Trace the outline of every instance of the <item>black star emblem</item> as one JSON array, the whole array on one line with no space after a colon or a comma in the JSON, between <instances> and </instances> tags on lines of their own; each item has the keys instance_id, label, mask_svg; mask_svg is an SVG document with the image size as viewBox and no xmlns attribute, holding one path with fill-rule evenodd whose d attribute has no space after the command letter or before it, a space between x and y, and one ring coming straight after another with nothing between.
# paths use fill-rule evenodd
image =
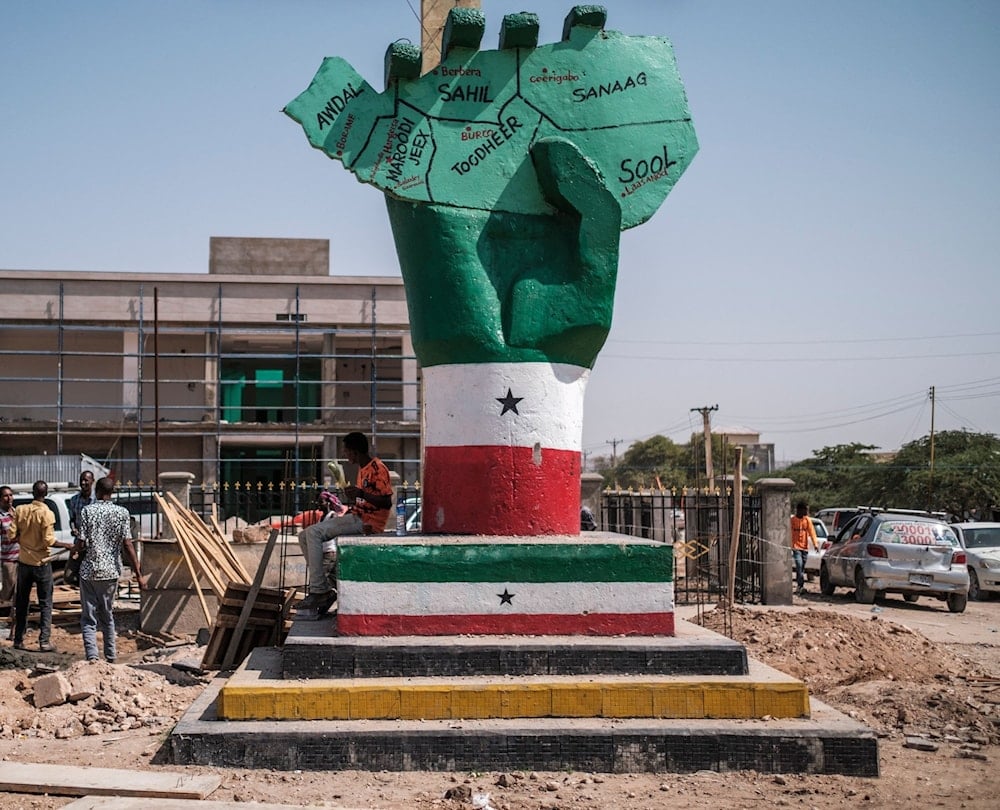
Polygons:
<instances>
[{"instance_id":1,"label":"black star emblem","mask_svg":"<svg viewBox=\"0 0 1000 810\"><path fill-rule=\"evenodd\" d=\"M501 416L505 414L509 411L513 411L514 413L519 415L517 404L524 399L520 397L514 397L510 388L509 387L506 396L501 398L497 398L495 399L503 405Z\"/></svg>"},{"instance_id":2,"label":"black star emblem","mask_svg":"<svg viewBox=\"0 0 1000 810\"><path fill-rule=\"evenodd\" d=\"M506 604L512 605L512 599L514 594L509 593L505 587L505 591L501 594L497 594L501 601L500 602L501 605Z\"/></svg>"}]
</instances>

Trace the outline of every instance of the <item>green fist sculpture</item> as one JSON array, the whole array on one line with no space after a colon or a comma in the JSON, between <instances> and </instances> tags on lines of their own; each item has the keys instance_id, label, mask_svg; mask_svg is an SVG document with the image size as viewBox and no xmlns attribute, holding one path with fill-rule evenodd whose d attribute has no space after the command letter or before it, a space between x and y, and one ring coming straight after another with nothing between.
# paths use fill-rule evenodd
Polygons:
<instances>
[{"instance_id":1,"label":"green fist sculpture","mask_svg":"<svg viewBox=\"0 0 1000 810\"><path fill-rule=\"evenodd\" d=\"M499 51L480 51L486 20L477 9L452 8L445 31L440 66L420 77L420 50L405 44L390 45L386 57L386 92L378 93L341 58L326 58L309 88L288 105L285 112L302 125L311 144L384 192L406 289L414 348L425 373L424 531L508 535L574 534L579 532L579 471L585 381L611 326L620 232L650 218L697 152L697 142L669 41L656 37L633 37L603 30L607 12L600 6L576 6L566 18L562 42L538 47L538 17L528 13L508 15L502 23Z\"/></svg>"}]
</instances>

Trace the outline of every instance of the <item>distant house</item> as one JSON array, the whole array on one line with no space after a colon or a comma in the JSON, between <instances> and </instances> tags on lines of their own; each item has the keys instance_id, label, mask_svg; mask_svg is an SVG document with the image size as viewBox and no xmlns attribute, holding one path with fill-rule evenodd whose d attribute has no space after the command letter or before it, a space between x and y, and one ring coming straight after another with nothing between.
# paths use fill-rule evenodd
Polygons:
<instances>
[{"instance_id":1,"label":"distant house","mask_svg":"<svg viewBox=\"0 0 1000 810\"><path fill-rule=\"evenodd\" d=\"M711 430L713 435L723 437L727 444L743 448L743 473L748 474L769 474L775 470L775 452L773 443L761 443L760 438L760 433L744 426L732 425L715 427Z\"/></svg>"}]
</instances>

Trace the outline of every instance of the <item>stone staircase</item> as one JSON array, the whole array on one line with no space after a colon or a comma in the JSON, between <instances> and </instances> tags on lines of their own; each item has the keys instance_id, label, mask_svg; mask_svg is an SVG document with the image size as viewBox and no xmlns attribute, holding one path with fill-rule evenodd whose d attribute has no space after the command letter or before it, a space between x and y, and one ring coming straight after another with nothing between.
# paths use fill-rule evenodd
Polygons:
<instances>
[{"instance_id":1,"label":"stone staircase","mask_svg":"<svg viewBox=\"0 0 1000 810\"><path fill-rule=\"evenodd\" d=\"M593 772L686 772L695 770L828 773L867 776L878 775L877 743L873 732L809 697L804 684L748 658L742 645L680 619L675 637L339 637L335 619L295 623L283 649L258 648L231 677L218 677L176 726L169 740L174 763L283 769L446 770L573 770Z\"/></svg>"}]
</instances>

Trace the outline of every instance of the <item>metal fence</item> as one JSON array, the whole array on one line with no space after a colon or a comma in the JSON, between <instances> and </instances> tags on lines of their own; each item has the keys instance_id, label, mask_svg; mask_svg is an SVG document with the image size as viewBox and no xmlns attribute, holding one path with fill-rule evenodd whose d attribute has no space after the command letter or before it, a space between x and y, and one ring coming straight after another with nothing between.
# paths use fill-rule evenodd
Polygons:
<instances>
[{"instance_id":1,"label":"metal fence","mask_svg":"<svg viewBox=\"0 0 1000 810\"><path fill-rule=\"evenodd\" d=\"M277 484L257 482L240 482L193 486L190 492L190 507L208 522L214 517L224 526L257 524L264 523L278 529L282 535L294 534L321 519L325 511L320 496L327 488L315 482L301 482L290 481ZM419 511L415 521L410 519L419 506L419 485L404 484L395 488L394 503L401 494L405 503L408 532L419 531ZM340 490L331 490L335 495L342 496Z\"/></svg>"},{"instance_id":2,"label":"metal fence","mask_svg":"<svg viewBox=\"0 0 1000 810\"><path fill-rule=\"evenodd\" d=\"M672 544L674 559L674 591L677 604L703 604L717 601L727 593L730 574L729 564L735 500L732 492L682 491L606 491L602 493L598 521L601 530ZM256 524L276 528L282 536L290 539L323 516L320 494L326 489L318 483L289 481L277 484L244 482L192 486L189 505L209 524L214 518L230 533L234 527ZM760 495L744 493L735 568L735 602L740 603L762 603L763 596L762 551L762 507ZM394 500L403 495L408 533L420 532L420 486L405 484L397 488ZM119 499L129 492L137 514L144 515L150 504L155 512L151 489L137 487L120 487Z\"/></svg>"},{"instance_id":3,"label":"metal fence","mask_svg":"<svg viewBox=\"0 0 1000 810\"><path fill-rule=\"evenodd\" d=\"M603 530L673 544L675 571L675 600L683 605L716 600L727 593L734 508L733 493L694 491L608 491L602 493L599 526ZM744 494L735 569L735 601L743 603L761 603L763 595L761 540L761 499L758 495Z\"/></svg>"}]
</instances>

